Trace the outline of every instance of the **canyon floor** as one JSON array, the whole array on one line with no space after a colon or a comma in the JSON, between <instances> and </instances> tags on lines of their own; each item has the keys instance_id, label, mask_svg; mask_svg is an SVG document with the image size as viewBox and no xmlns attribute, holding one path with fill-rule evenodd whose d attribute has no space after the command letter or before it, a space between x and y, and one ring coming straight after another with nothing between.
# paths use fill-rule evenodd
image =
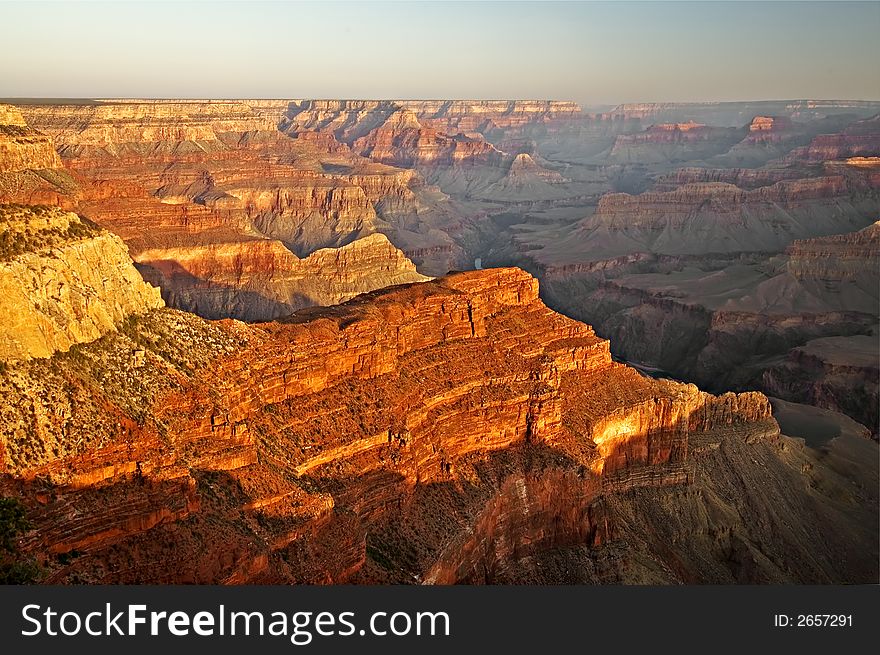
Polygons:
<instances>
[{"instance_id":1,"label":"canyon floor","mask_svg":"<svg viewBox=\"0 0 880 655\"><path fill-rule=\"evenodd\" d=\"M624 105L597 113L560 101L168 100L105 99L76 101L9 101L0 108L0 486L27 517L13 549L0 555L0 564L25 562L35 580L52 583L864 583L878 580L878 435L880 388L880 102L788 101Z\"/></svg>"}]
</instances>

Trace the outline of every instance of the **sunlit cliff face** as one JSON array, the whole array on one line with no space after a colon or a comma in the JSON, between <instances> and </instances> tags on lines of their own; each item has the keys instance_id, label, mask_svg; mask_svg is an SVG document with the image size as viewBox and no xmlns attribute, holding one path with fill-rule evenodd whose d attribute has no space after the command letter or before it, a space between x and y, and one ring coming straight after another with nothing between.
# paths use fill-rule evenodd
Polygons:
<instances>
[{"instance_id":1,"label":"sunlit cliff face","mask_svg":"<svg viewBox=\"0 0 880 655\"><path fill-rule=\"evenodd\" d=\"M36 552L84 552L73 565L87 578L108 580L104 565L124 559L132 579L244 582L263 579L338 582L377 575L366 545L395 526L426 525L412 540L411 576L438 582L473 579L480 567L574 543L604 543L610 533L597 502L617 488L683 484L689 425L697 433L724 423L747 427L772 422L760 398L743 397L733 405L674 382L650 380L610 360L607 344L587 326L552 312L539 301L536 280L518 269L490 269L370 294L336 308L308 310L284 322L249 326L227 321L212 323L179 312L141 308L120 331L64 354L9 368L2 383L13 403L3 407L5 484L13 485L32 508L36 529L25 546ZM178 567L149 565L168 560L172 543ZM53 573L59 581L74 573L62 566Z\"/></svg>"},{"instance_id":2,"label":"sunlit cliff face","mask_svg":"<svg viewBox=\"0 0 880 655\"><path fill-rule=\"evenodd\" d=\"M792 147L785 124L754 123L764 142L749 142L751 114L721 128L689 122L680 106L648 107L644 119L669 125L648 131L638 117L584 116L571 103L322 101L131 102L114 105L30 106L25 114L46 133L27 132L21 115L1 108L7 172L0 171L0 200L64 203L105 228L56 211L14 224L20 249L0 259L1 304L39 330L0 322L0 489L24 502L35 529L24 536L23 551L44 558L49 582L486 582L509 581L860 581L877 568L864 490L840 490L824 465L780 432L761 393L708 395L692 385L648 378L611 359L610 344L589 326L545 307L535 278L516 267L447 274L482 257L533 265L572 307L617 316L603 327L626 347L674 362L704 344L701 365L749 352L745 337L765 315L726 308L714 314L678 291L679 264L700 266L707 251L710 285L725 272L713 258L728 256L759 265L769 243L782 254L771 263L787 291L860 282L873 259L871 231L794 241L800 237L861 227L875 196L872 168L838 161L803 164L872 148L871 124L846 128L829 139L797 133L795 163L763 168L700 167L709 158L780 157ZM776 367L772 388L792 391L811 376L815 398L833 398L840 380L866 388L871 371L854 376L833 364L834 344L815 345ZM659 291L626 285L617 269L629 267L642 284L657 266ZM797 318L809 335L824 318ZM650 162L631 181L627 161Z\"/></svg>"}]
</instances>

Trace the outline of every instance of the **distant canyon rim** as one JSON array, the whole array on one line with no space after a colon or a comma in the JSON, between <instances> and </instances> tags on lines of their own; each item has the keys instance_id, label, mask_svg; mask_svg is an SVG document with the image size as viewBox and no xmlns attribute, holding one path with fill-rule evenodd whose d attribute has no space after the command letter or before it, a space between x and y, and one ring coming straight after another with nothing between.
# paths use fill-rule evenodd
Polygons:
<instances>
[{"instance_id":1,"label":"distant canyon rim","mask_svg":"<svg viewBox=\"0 0 880 655\"><path fill-rule=\"evenodd\" d=\"M33 564L35 580L52 583L834 583L878 581L878 441L880 374L880 101L838 100L627 104L596 114L572 102L535 100L9 100L0 104L0 490L21 505L27 522L9 559Z\"/></svg>"}]
</instances>

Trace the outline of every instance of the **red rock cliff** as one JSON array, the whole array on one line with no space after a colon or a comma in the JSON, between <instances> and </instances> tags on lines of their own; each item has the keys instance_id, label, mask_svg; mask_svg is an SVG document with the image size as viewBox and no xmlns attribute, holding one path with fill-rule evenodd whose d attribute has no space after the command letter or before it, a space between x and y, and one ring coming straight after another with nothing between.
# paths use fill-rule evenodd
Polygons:
<instances>
[{"instance_id":1,"label":"red rock cliff","mask_svg":"<svg viewBox=\"0 0 880 655\"><path fill-rule=\"evenodd\" d=\"M758 394L716 399L689 385L648 379L610 360L608 345L587 326L550 311L538 300L536 280L515 268L455 274L444 279L366 295L339 307L305 310L283 323L247 327L231 321L212 323L167 309L127 323L122 331L51 361L7 368L0 383L11 402L2 407L5 483L23 494L36 527L24 546L30 549L83 554L63 565L51 560L52 580L243 582L247 580L332 581L374 578L399 539L409 540L411 575L437 582L471 578L471 568L485 562L483 546L462 542L470 527L479 535L496 505L487 472L515 490L522 475L547 489L577 488L579 501L569 509L588 512L603 495L635 486L685 484L690 436L721 428L773 434L767 400ZM556 522L558 530L528 547L538 551L579 540L590 527L560 520L562 508L553 502L532 517L533 529ZM409 536L398 529L428 523L435 527ZM593 538L598 545L611 536L600 529ZM406 507L407 524L399 523L399 507Z\"/></svg>"}]
</instances>

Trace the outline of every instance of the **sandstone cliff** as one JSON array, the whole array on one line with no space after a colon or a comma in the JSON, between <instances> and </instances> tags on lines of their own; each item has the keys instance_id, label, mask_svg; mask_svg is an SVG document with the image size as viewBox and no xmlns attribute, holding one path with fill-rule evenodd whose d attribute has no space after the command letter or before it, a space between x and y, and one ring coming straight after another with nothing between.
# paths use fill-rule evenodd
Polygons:
<instances>
[{"instance_id":1,"label":"sandstone cliff","mask_svg":"<svg viewBox=\"0 0 880 655\"><path fill-rule=\"evenodd\" d=\"M129 143L152 143L166 141L216 141L221 134L274 129L275 125L272 120L261 115L242 102L228 101L165 101L161 102L113 101L73 105L24 105L20 107L27 124L54 138L60 144L103 147Z\"/></svg>"},{"instance_id":2,"label":"sandstone cliff","mask_svg":"<svg viewBox=\"0 0 880 655\"><path fill-rule=\"evenodd\" d=\"M749 125L749 134L765 136L769 134L783 132L792 129L792 123L790 117L780 116L756 116Z\"/></svg>"},{"instance_id":3,"label":"sandstone cliff","mask_svg":"<svg viewBox=\"0 0 880 655\"><path fill-rule=\"evenodd\" d=\"M499 581L529 560L568 551L589 559L616 547L628 563L608 574L627 576L646 570L626 553L624 520L632 489L688 489L703 452L748 452L765 460L768 475L785 475L780 438L766 398L759 394L709 396L692 385L646 378L610 359L608 344L587 326L550 311L539 300L536 280L515 268L454 274L444 279L367 294L339 307L305 309L283 322L250 326L232 321L211 323L167 308L125 322L118 331L68 353L7 368L0 376L7 403L2 406L3 486L21 493L35 527L22 544L27 552L42 553L50 582L182 582ZM779 543L743 523L733 528L738 539L752 533L767 560L753 577L773 577L808 546L784 535ZM795 579L834 579L834 566L822 551ZM869 558L855 556L861 535L846 550L855 558L842 579L862 579ZM719 564L706 579L727 580L735 574L708 544L701 553ZM822 520L844 521L836 509L822 509ZM588 580L593 564L576 569ZM681 575L700 575L694 565Z\"/></svg>"},{"instance_id":4,"label":"sandstone cliff","mask_svg":"<svg viewBox=\"0 0 880 655\"><path fill-rule=\"evenodd\" d=\"M282 106L272 102L115 100L74 105L27 105L4 112L17 124L25 125L24 115L54 138L62 159L55 154L51 139L39 135L59 170L52 175L76 180L74 187L56 188L54 198L29 190L26 199L49 202L76 209L123 238L147 278L163 287L166 299L173 305L213 318L230 317L267 320L315 303L335 303L380 286L424 279L400 252L373 235L383 231L425 261L434 249L449 249L425 262L426 270L447 272L455 258L448 237L430 226L433 214L424 210L425 183L415 172L374 163L342 150L299 139L293 140L275 130ZM0 200L19 200L27 185L0 185ZM338 254L307 257L322 248L338 248L372 237ZM28 171L27 175L42 180L48 173ZM18 165L12 156L3 158L7 166ZM34 130L15 125L14 130Z\"/></svg>"},{"instance_id":5,"label":"sandstone cliff","mask_svg":"<svg viewBox=\"0 0 880 655\"><path fill-rule=\"evenodd\" d=\"M802 402L836 411L850 416L869 429L876 439L880 428L880 347L877 334L842 337L829 337L812 340L801 346L790 351L785 360L766 370L763 375L762 383L767 392L782 398Z\"/></svg>"},{"instance_id":6,"label":"sandstone cliff","mask_svg":"<svg viewBox=\"0 0 880 655\"><path fill-rule=\"evenodd\" d=\"M22 171L32 169L56 169L61 167L61 162L53 147L51 140L46 136L28 128L24 125L0 123L0 174ZM8 117L9 111L6 118L0 115L0 120L15 120Z\"/></svg>"},{"instance_id":7,"label":"sandstone cliff","mask_svg":"<svg viewBox=\"0 0 880 655\"><path fill-rule=\"evenodd\" d=\"M162 289L163 298L169 306L188 310L206 318L236 318L250 321L275 319L307 306L339 304L359 294L383 287L426 280L412 263L380 233L354 240L341 248L319 249L301 260L276 240L255 239L172 248L153 248L139 251L135 257L138 268L146 280Z\"/></svg>"},{"instance_id":8,"label":"sandstone cliff","mask_svg":"<svg viewBox=\"0 0 880 655\"><path fill-rule=\"evenodd\" d=\"M671 254L690 254L744 251L779 251L795 239L819 236L863 228L873 220L877 209L877 188L860 190L853 187L845 176L835 176L788 180L750 190L719 182L685 184L669 192L647 192L639 195L607 194L601 198L595 213L580 223L580 238L591 239L594 259L610 258L638 250Z\"/></svg>"},{"instance_id":9,"label":"sandstone cliff","mask_svg":"<svg viewBox=\"0 0 880 655\"><path fill-rule=\"evenodd\" d=\"M163 306L158 289L144 283L134 268L123 243L119 238L83 221L75 214L52 208L0 205L0 242L3 246L0 268L0 303L4 319L0 329L0 360L7 361L49 356L58 351L66 351L74 344L93 341L117 326L123 319Z\"/></svg>"},{"instance_id":10,"label":"sandstone cliff","mask_svg":"<svg viewBox=\"0 0 880 655\"><path fill-rule=\"evenodd\" d=\"M786 156L785 161L795 163L804 163L821 162L859 156L875 156L880 155L880 114L861 121L855 122L839 133L818 135L805 146L794 150Z\"/></svg>"},{"instance_id":11,"label":"sandstone cliff","mask_svg":"<svg viewBox=\"0 0 880 655\"><path fill-rule=\"evenodd\" d=\"M386 200L407 203L410 184L418 184L411 172L365 164L343 153L322 152L316 145L292 140L278 133L267 109L230 101L162 102L115 101L101 104L61 106L50 105L24 106L28 119L54 137L67 167L85 181L83 204L100 222L112 225L129 219L124 200L137 204L146 198L155 198L164 204L179 205L184 212L200 214L205 206L214 212L214 225L245 235L269 224L267 235L283 239L301 255L317 248L340 245L358 229L363 235L375 231L375 204ZM171 211L157 206L149 214Z\"/></svg>"},{"instance_id":12,"label":"sandstone cliff","mask_svg":"<svg viewBox=\"0 0 880 655\"><path fill-rule=\"evenodd\" d=\"M62 163L55 149L52 139L28 126L19 109L10 105L0 104L0 200L5 202L29 204L42 203L70 205L63 200L75 193L75 182L62 170Z\"/></svg>"},{"instance_id":13,"label":"sandstone cliff","mask_svg":"<svg viewBox=\"0 0 880 655\"><path fill-rule=\"evenodd\" d=\"M473 133L484 133L497 129L521 128L526 125L543 125L580 118L581 110L577 104L569 101L521 100L399 100L383 101L361 100L296 100L291 102L288 111L288 120L297 123L307 130L331 127L344 137L364 130L362 126L352 131L352 126L367 121L372 122L385 120L395 111L404 110L424 125L450 135Z\"/></svg>"},{"instance_id":14,"label":"sandstone cliff","mask_svg":"<svg viewBox=\"0 0 880 655\"><path fill-rule=\"evenodd\" d=\"M281 128L292 136L313 131L333 134L334 138L350 146L354 151L375 161L407 167L420 166L450 166L465 163L492 163L500 160L500 153L478 134L464 134L457 130L449 134L422 123L422 118L414 111L393 101L307 101L300 104L293 103Z\"/></svg>"},{"instance_id":15,"label":"sandstone cliff","mask_svg":"<svg viewBox=\"0 0 880 655\"><path fill-rule=\"evenodd\" d=\"M857 230L877 219L879 174L871 155L833 159L874 135L877 122L852 120L878 112L876 104L804 102L683 105L587 114L571 103L532 101L157 101L116 99L79 106L24 107L31 128L8 116L11 127L52 139L64 168L22 170L1 176L0 196L8 201L65 204L122 237L145 277L162 286L166 302L214 318L279 319L308 304L338 302L367 291L342 307L305 309L277 324L212 323L171 308L127 315L98 339L48 357L0 365L0 454L3 492L21 496L35 527L21 546L45 562L49 582L863 582L877 579L876 443L834 441L818 451L779 434L760 393L708 395L691 385L649 379L611 360L609 352L716 390L761 388L846 411L869 422L875 373L838 357L860 353L876 322L876 260L870 240L808 242L814 237ZM595 319L596 330L552 313L536 298L535 281L516 270L474 272L377 293L372 289L476 265L521 263L542 276L542 295L574 317ZM788 161L791 150L829 133L847 146ZM608 159L617 139L633 158ZM48 312L55 302L33 293Z\"/></svg>"},{"instance_id":16,"label":"sandstone cliff","mask_svg":"<svg viewBox=\"0 0 880 655\"><path fill-rule=\"evenodd\" d=\"M797 170L775 169L715 168L704 168L686 167L659 176L654 185L653 191L661 192L672 191L684 185L699 183L720 183L732 185L745 190L750 190L765 186L770 186L780 181L799 178L803 173Z\"/></svg>"},{"instance_id":17,"label":"sandstone cliff","mask_svg":"<svg viewBox=\"0 0 880 655\"><path fill-rule=\"evenodd\" d=\"M692 121L682 122L653 124L643 131L630 134L617 135L605 158L608 163L637 165L678 163L683 161L706 159L725 152L743 137L743 130L736 128L717 127Z\"/></svg>"},{"instance_id":18,"label":"sandstone cliff","mask_svg":"<svg viewBox=\"0 0 880 655\"><path fill-rule=\"evenodd\" d=\"M842 301L848 295L848 306L869 313L880 314L880 300L874 295L877 270L880 270L880 220L857 232L812 239L794 241L785 251L787 257L786 272L792 277L803 282L814 280L821 281L824 289L815 291L817 295L824 293L829 297L826 302L833 302L834 290ZM855 302L853 297L860 289L867 297L864 303ZM852 285L847 289L841 288L842 283Z\"/></svg>"},{"instance_id":19,"label":"sandstone cliff","mask_svg":"<svg viewBox=\"0 0 880 655\"><path fill-rule=\"evenodd\" d=\"M782 255L690 256L641 255L548 270L544 291L550 305L596 325L601 334L611 337L617 356L694 381L711 389L755 387L790 400L819 404L869 424L875 420L871 412L877 363L865 370L834 369L821 363L822 356L807 356L801 349L809 343L839 342L838 355L853 347L853 356L864 363L863 344L875 328L880 312L878 297L878 226L874 223L861 231L791 242Z\"/></svg>"}]
</instances>

